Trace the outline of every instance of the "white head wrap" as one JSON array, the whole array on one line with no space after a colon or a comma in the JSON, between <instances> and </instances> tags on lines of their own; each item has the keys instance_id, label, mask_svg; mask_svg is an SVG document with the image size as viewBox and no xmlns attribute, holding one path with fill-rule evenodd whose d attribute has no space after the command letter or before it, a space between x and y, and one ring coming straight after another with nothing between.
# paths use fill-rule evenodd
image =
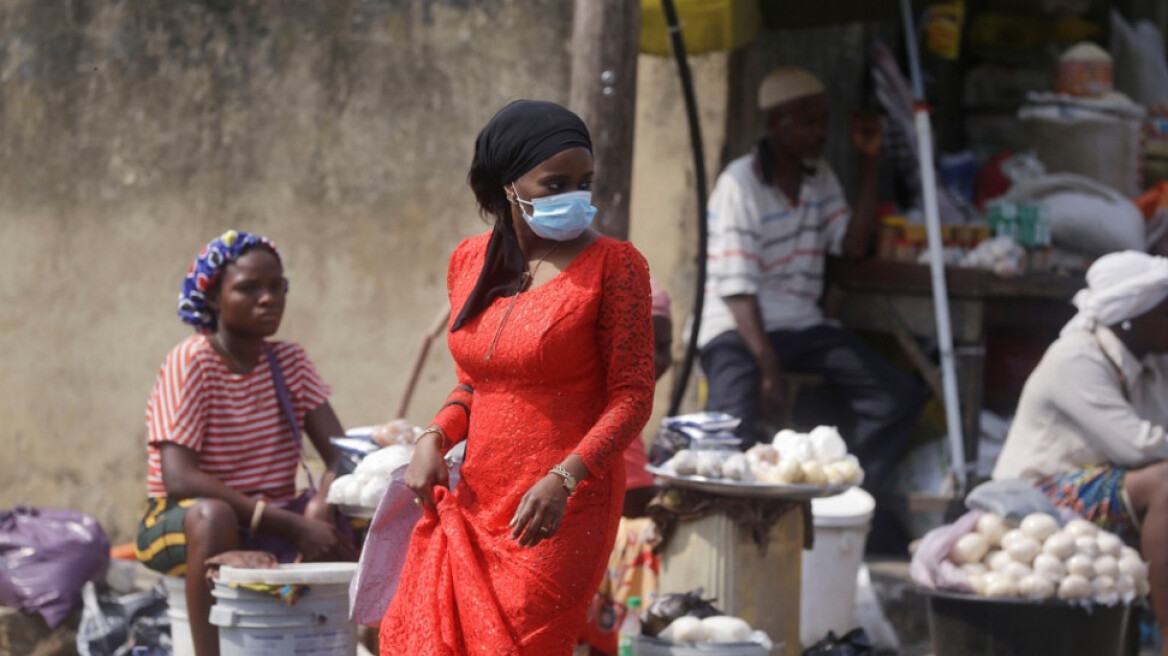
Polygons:
<instances>
[{"instance_id":1,"label":"white head wrap","mask_svg":"<svg viewBox=\"0 0 1168 656\"><path fill-rule=\"evenodd\" d=\"M1099 258L1088 270L1086 275L1087 287L1076 294L1072 302L1079 310L1075 317L1062 329L1062 334L1077 330L1094 331L1097 327L1114 325L1141 316L1168 298L1168 258L1130 250L1108 254Z\"/></svg>"},{"instance_id":2,"label":"white head wrap","mask_svg":"<svg viewBox=\"0 0 1168 656\"><path fill-rule=\"evenodd\" d=\"M824 86L818 78L807 70L796 67L780 67L771 71L764 79L760 85L758 95L758 107L764 112L791 101L825 92Z\"/></svg>"}]
</instances>

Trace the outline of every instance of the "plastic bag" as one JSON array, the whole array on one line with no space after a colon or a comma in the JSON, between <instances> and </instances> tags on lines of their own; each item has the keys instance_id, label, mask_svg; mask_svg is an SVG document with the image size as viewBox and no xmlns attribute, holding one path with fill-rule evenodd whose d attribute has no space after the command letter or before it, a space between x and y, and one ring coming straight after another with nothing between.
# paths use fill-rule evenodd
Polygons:
<instances>
[{"instance_id":1,"label":"plastic bag","mask_svg":"<svg viewBox=\"0 0 1168 656\"><path fill-rule=\"evenodd\" d=\"M1129 197L1104 184L1085 176L1067 172L1053 174L1015 184L1001 199L1018 204L1037 203L1044 205L1048 216L1053 244L1058 247L1090 257L1097 257L1110 252L1132 249L1144 250L1146 243L1144 218Z\"/></svg>"},{"instance_id":2,"label":"plastic bag","mask_svg":"<svg viewBox=\"0 0 1168 656\"><path fill-rule=\"evenodd\" d=\"M69 510L17 507L12 510L0 511L0 605L10 606L26 612L39 613L50 629L59 626L80 602L82 586L88 581L101 575L108 565L110 544L106 535L96 520L78 512Z\"/></svg>"},{"instance_id":3,"label":"plastic bag","mask_svg":"<svg viewBox=\"0 0 1168 656\"><path fill-rule=\"evenodd\" d=\"M722 615L724 614L711 603L716 599L702 599L703 588L699 588L687 593L678 593L662 595L653 602L646 611L643 623L643 634L650 636L656 636L677 618L687 615L702 618Z\"/></svg>"},{"instance_id":4,"label":"plastic bag","mask_svg":"<svg viewBox=\"0 0 1168 656\"><path fill-rule=\"evenodd\" d=\"M857 585L855 599L855 610L856 624L866 632L877 651L890 651L895 654L901 653L901 643L896 630L885 614L880 600L873 586L869 569L862 565L857 574Z\"/></svg>"},{"instance_id":5,"label":"plastic bag","mask_svg":"<svg viewBox=\"0 0 1168 656\"><path fill-rule=\"evenodd\" d=\"M968 508L995 513L1015 524L1031 513L1039 512L1059 517L1060 513L1047 497L1035 487L1033 483L1022 479L1003 479L987 481L974 488L966 498L965 503Z\"/></svg>"},{"instance_id":6,"label":"plastic bag","mask_svg":"<svg viewBox=\"0 0 1168 656\"><path fill-rule=\"evenodd\" d=\"M375 625L382 619L399 584L414 526L423 514L423 509L414 503L415 495L403 482L406 464L391 473L391 482L379 503L369 527L357 568L349 586L350 620L357 624ZM448 485L452 491L457 485L465 445L464 441L448 454L446 460L450 468Z\"/></svg>"},{"instance_id":7,"label":"plastic bag","mask_svg":"<svg viewBox=\"0 0 1168 656\"><path fill-rule=\"evenodd\" d=\"M833 632L829 632L827 636L804 651L802 656L871 656L875 653L872 643L863 629L855 629L838 638Z\"/></svg>"},{"instance_id":8,"label":"plastic bag","mask_svg":"<svg viewBox=\"0 0 1168 656\"><path fill-rule=\"evenodd\" d=\"M680 451L689 448L691 440L685 433L662 427L650 447L648 458L653 465L660 466L666 462Z\"/></svg>"},{"instance_id":9,"label":"plastic bag","mask_svg":"<svg viewBox=\"0 0 1168 656\"><path fill-rule=\"evenodd\" d=\"M979 510L972 510L952 523L932 529L922 538L910 564L910 574L914 583L923 588L964 592L972 592L968 579L958 566L949 560L948 556L954 545L961 537L975 530L976 524L983 512Z\"/></svg>"},{"instance_id":10,"label":"plastic bag","mask_svg":"<svg viewBox=\"0 0 1168 656\"><path fill-rule=\"evenodd\" d=\"M117 596L103 586L101 590L91 581L82 588L83 610L77 637L77 649L80 656L128 656L135 648L146 647L149 654L171 654L172 648L167 597L160 588Z\"/></svg>"}]
</instances>

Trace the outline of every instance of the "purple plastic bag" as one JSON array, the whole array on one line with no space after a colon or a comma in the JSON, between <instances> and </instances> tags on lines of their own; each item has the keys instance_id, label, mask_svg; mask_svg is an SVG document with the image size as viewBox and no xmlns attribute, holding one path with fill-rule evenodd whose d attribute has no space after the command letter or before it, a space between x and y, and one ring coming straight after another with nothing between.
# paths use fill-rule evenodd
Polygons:
<instances>
[{"instance_id":1,"label":"purple plastic bag","mask_svg":"<svg viewBox=\"0 0 1168 656\"><path fill-rule=\"evenodd\" d=\"M391 483L379 503L369 528L356 572L350 583L350 621L373 626L382 619L397 589L414 526L423 514L423 509L414 504L415 494L402 482L407 465L403 465L391 474ZM448 484L452 491L457 485L460 474L460 463L451 465Z\"/></svg>"},{"instance_id":2,"label":"purple plastic bag","mask_svg":"<svg viewBox=\"0 0 1168 656\"><path fill-rule=\"evenodd\" d=\"M912 559L910 567L910 575L915 584L923 588L946 591L969 592L973 591L965 572L947 558L955 543L963 536L975 530L978 519L985 513L980 510L971 510L951 524L932 529L923 537Z\"/></svg>"},{"instance_id":3,"label":"purple plastic bag","mask_svg":"<svg viewBox=\"0 0 1168 656\"><path fill-rule=\"evenodd\" d=\"M12 510L0 511L0 604L42 616L51 629L59 626L80 603L82 586L88 581L104 573L109 561L110 542L95 518L70 510L17 507Z\"/></svg>"}]
</instances>

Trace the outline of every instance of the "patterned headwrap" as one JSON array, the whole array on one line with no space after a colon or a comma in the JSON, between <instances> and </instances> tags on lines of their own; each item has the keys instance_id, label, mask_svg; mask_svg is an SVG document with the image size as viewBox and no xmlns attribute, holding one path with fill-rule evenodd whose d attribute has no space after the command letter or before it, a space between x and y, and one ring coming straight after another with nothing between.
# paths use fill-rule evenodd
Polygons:
<instances>
[{"instance_id":1,"label":"patterned headwrap","mask_svg":"<svg viewBox=\"0 0 1168 656\"><path fill-rule=\"evenodd\" d=\"M205 293L215 285L227 265L249 249L260 246L270 250L279 259L275 244L264 236L233 230L229 230L206 245L192 263L183 281L178 300L177 313L182 321L191 325L199 332L211 332L217 328L217 316L206 302Z\"/></svg>"}]
</instances>

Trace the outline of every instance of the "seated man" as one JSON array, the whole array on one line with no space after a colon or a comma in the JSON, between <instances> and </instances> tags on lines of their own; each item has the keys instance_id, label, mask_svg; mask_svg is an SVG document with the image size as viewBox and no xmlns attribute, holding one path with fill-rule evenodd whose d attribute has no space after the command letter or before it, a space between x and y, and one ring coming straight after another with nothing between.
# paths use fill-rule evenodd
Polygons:
<instances>
[{"instance_id":1,"label":"seated man","mask_svg":"<svg viewBox=\"0 0 1168 656\"><path fill-rule=\"evenodd\" d=\"M1074 297L1078 313L1048 350L1026 382L1010 432L993 474L993 479L1020 478L1032 480L1057 505L1069 509L1136 546L1150 565L1151 601L1163 635L1168 633L1168 549L1163 548L1168 532L1168 355L1168 259L1131 251L1102 256L1087 272L1087 287ZM1168 641L1164 641L1160 654L1168 655Z\"/></svg>"},{"instance_id":2,"label":"seated man","mask_svg":"<svg viewBox=\"0 0 1168 656\"><path fill-rule=\"evenodd\" d=\"M752 152L731 162L719 178L709 201L709 275L698 343L709 386L707 410L726 412L744 419L738 431L746 448L758 440L769 441L773 425L764 428L759 420L775 420L782 405L782 375L786 371L816 374L825 378L847 403L855 417L855 427L845 439L866 470L865 488L877 495L885 487L905 445L925 396L916 379L872 353L854 334L826 322L818 304L823 290L825 256L829 253L863 257L868 251L874 232L881 132L876 119L853 117L852 140L860 154L861 178L855 214L849 208L838 180L822 156L827 133L827 109L824 87L810 72L795 68L779 68L769 74L760 85L758 100L765 122L765 134Z\"/></svg>"}]
</instances>

